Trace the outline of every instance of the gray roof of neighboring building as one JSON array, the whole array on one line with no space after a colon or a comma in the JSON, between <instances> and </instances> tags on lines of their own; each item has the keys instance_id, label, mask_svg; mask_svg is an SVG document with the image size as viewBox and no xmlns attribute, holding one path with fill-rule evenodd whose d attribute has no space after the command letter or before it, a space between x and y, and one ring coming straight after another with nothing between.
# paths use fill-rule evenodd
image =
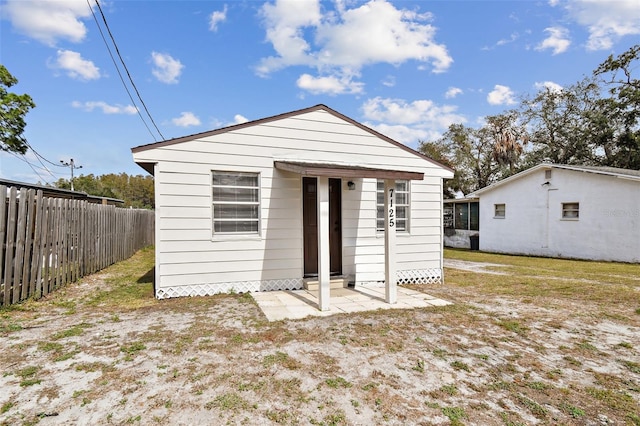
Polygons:
<instances>
[{"instance_id":1,"label":"gray roof of neighboring building","mask_svg":"<svg viewBox=\"0 0 640 426\"><path fill-rule=\"evenodd\" d=\"M99 203L106 202L107 204L118 205L123 205L124 201L119 199L104 197L90 195L84 192L75 191L38 184L34 184L9 180L5 179L0 179L0 184L8 187L25 188L29 189L42 190L44 196L60 198L85 200L94 203Z\"/></svg>"}]
</instances>

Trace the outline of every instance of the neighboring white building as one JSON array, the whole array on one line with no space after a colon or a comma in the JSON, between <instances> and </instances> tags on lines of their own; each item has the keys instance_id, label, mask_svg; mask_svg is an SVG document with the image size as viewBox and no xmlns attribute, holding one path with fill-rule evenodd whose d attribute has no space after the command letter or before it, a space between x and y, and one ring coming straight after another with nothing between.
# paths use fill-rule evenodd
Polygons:
<instances>
[{"instance_id":1,"label":"neighboring white building","mask_svg":"<svg viewBox=\"0 0 640 426\"><path fill-rule=\"evenodd\" d=\"M470 194L480 198L480 250L493 252L608 261L640 262L640 171L601 167L559 165L543 163Z\"/></svg>"},{"instance_id":2,"label":"neighboring white building","mask_svg":"<svg viewBox=\"0 0 640 426\"><path fill-rule=\"evenodd\" d=\"M452 171L417 152L323 105L313 107L217 130L132 148L134 161L155 176L156 236L155 293L158 298L212 294L231 291L244 292L302 288L306 276L319 281L319 308L329 309L329 276L339 276L356 285L373 282L386 282L388 302L395 303L395 283L433 283L442 281L442 180L454 176Z\"/></svg>"}]
</instances>

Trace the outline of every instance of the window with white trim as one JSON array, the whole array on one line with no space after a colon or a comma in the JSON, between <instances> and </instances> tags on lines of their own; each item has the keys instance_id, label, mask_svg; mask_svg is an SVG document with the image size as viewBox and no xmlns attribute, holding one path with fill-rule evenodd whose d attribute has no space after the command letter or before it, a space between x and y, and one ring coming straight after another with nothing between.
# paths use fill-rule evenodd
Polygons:
<instances>
[{"instance_id":1,"label":"window with white trim","mask_svg":"<svg viewBox=\"0 0 640 426\"><path fill-rule=\"evenodd\" d=\"M494 218L505 218L506 216L506 205L504 204L494 204Z\"/></svg>"},{"instance_id":2,"label":"window with white trim","mask_svg":"<svg viewBox=\"0 0 640 426\"><path fill-rule=\"evenodd\" d=\"M572 203L562 203L562 217L563 219L567 219L578 220L579 218L579 203L574 202Z\"/></svg>"},{"instance_id":3,"label":"window with white trim","mask_svg":"<svg viewBox=\"0 0 640 426\"><path fill-rule=\"evenodd\" d=\"M212 171L212 178L213 232L219 234L257 234L259 230L259 212L260 208L259 175L255 173Z\"/></svg>"},{"instance_id":4,"label":"window with white trim","mask_svg":"<svg viewBox=\"0 0 640 426\"><path fill-rule=\"evenodd\" d=\"M395 202L396 212L396 230L399 232L408 232L409 226L410 198L410 181L406 180L396 180ZM384 207L385 194L384 189L384 180L377 180L377 231L384 231L385 212Z\"/></svg>"}]
</instances>

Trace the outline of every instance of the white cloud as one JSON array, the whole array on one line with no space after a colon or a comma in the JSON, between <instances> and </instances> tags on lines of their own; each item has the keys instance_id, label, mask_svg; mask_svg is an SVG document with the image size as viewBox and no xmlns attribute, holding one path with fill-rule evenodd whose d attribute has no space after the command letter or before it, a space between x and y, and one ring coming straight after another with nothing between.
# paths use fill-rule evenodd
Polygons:
<instances>
[{"instance_id":1,"label":"white cloud","mask_svg":"<svg viewBox=\"0 0 640 426\"><path fill-rule=\"evenodd\" d=\"M496 44L498 46L500 46L512 43L516 41L519 37L519 34L517 33L512 33L508 39L503 39L499 40Z\"/></svg>"},{"instance_id":2,"label":"white cloud","mask_svg":"<svg viewBox=\"0 0 640 426\"><path fill-rule=\"evenodd\" d=\"M562 86L554 82L548 81L544 81L546 82L536 82L534 86L535 86L536 89L540 90L547 89L552 92L555 93L561 92L564 88Z\"/></svg>"},{"instance_id":3,"label":"white cloud","mask_svg":"<svg viewBox=\"0 0 640 426\"><path fill-rule=\"evenodd\" d=\"M445 98L450 99L450 98L454 98L458 95L463 93L463 90L459 88L455 87L449 87L445 94Z\"/></svg>"},{"instance_id":4,"label":"white cloud","mask_svg":"<svg viewBox=\"0 0 640 426\"><path fill-rule=\"evenodd\" d=\"M567 29L562 27L550 27L543 30L550 35L534 48L540 51L550 49L552 49L552 54L555 55L565 52L571 44L571 40L569 38L569 33Z\"/></svg>"},{"instance_id":5,"label":"white cloud","mask_svg":"<svg viewBox=\"0 0 640 426\"><path fill-rule=\"evenodd\" d=\"M168 54L159 53L154 51L151 55L154 66L152 73L160 82L171 84L178 83L178 78L181 74L184 65L180 61L175 59Z\"/></svg>"},{"instance_id":6,"label":"white cloud","mask_svg":"<svg viewBox=\"0 0 640 426\"><path fill-rule=\"evenodd\" d=\"M396 84L396 79L394 76L388 75L382 82L382 84L387 87L394 87Z\"/></svg>"},{"instance_id":7,"label":"white cloud","mask_svg":"<svg viewBox=\"0 0 640 426\"><path fill-rule=\"evenodd\" d=\"M266 75L281 68L291 65L312 65L315 61L312 55L308 53L310 46L304 38L303 27L316 27L320 24L321 16L318 0L309 1L281 0L274 4L266 3L261 10L266 27L266 36L279 56L263 58L257 69L258 75Z\"/></svg>"},{"instance_id":8,"label":"white cloud","mask_svg":"<svg viewBox=\"0 0 640 426\"><path fill-rule=\"evenodd\" d=\"M466 118L456 112L457 106L445 105L440 106L429 100L419 100L410 102L400 99L393 99L376 97L365 102L362 107L365 118L370 121L365 124L398 141L407 144L414 144L419 140L430 140L437 139L451 124L466 122Z\"/></svg>"},{"instance_id":9,"label":"white cloud","mask_svg":"<svg viewBox=\"0 0 640 426\"><path fill-rule=\"evenodd\" d=\"M227 6L225 3L223 10L221 11L213 11L209 17L209 30L215 32L217 31L219 22L220 23L226 21Z\"/></svg>"},{"instance_id":10,"label":"white cloud","mask_svg":"<svg viewBox=\"0 0 640 426\"><path fill-rule=\"evenodd\" d=\"M587 28L589 36L586 46L588 50L606 50L611 48L613 44L625 36L640 34L640 2L636 0L618 0L614 1L594 0L569 0L566 6L570 16L579 24Z\"/></svg>"},{"instance_id":11,"label":"white cloud","mask_svg":"<svg viewBox=\"0 0 640 426\"><path fill-rule=\"evenodd\" d=\"M73 42L80 42L86 37L87 29L81 19L92 17L91 10L88 6L86 0L29 1L21 0L7 0L3 7L14 28L19 32L50 46L54 46L59 39L67 40Z\"/></svg>"},{"instance_id":12,"label":"white cloud","mask_svg":"<svg viewBox=\"0 0 640 426\"><path fill-rule=\"evenodd\" d=\"M93 111L95 109L99 109L105 114L123 114L132 115L137 113L138 111L136 107L129 105L124 106L118 104L114 105L110 105L105 102L101 101L88 101L86 102L72 101L72 107L82 109L89 112Z\"/></svg>"},{"instance_id":13,"label":"white cloud","mask_svg":"<svg viewBox=\"0 0 640 426\"><path fill-rule=\"evenodd\" d=\"M325 77L314 77L308 74L303 74L298 79L296 83L299 88L306 90L313 94L319 94L323 93L331 95L345 94L347 93L351 94L362 93L364 84L360 82L354 82L348 77L329 76Z\"/></svg>"},{"instance_id":14,"label":"white cloud","mask_svg":"<svg viewBox=\"0 0 640 426\"><path fill-rule=\"evenodd\" d=\"M99 68L91 61L82 58L80 53L68 50L57 50L57 60L49 66L53 68L64 70L70 78L86 81L98 79L101 77Z\"/></svg>"},{"instance_id":15,"label":"white cloud","mask_svg":"<svg viewBox=\"0 0 640 426\"><path fill-rule=\"evenodd\" d=\"M277 0L262 7L262 14L266 30L266 37L277 54L262 59L256 69L257 74L264 76L288 66L306 66L318 69L317 81L331 74L339 82L350 76L358 74L363 67L378 63L399 65L411 60L430 65L433 72L445 72L453 61L444 44L435 43L436 28L429 24L431 14L420 14L413 10L398 9L386 0L373 0L352 9L347 8L348 2L336 1L336 11L321 12L319 1ZM329 93L334 93L335 87L330 84Z\"/></svg>"},{"instance_id":16,"label":"white cloud","mask_svg":"<svg viewBox=\"0 0 640 426\"><path fill-rule=\"evenodd\" d=\"M415 127L403 125L391 125L383 123L376 123L364 122L365 125L394 140L416 149L419 141L433 141L439 139L442 135L442 131L426 128Z\"/></svg>"},{"instance_id":17,"label":"white cloud","mask_svg":"<svg viewBox=\"0 0 640 426\"><path fill-rule=\"evenodd\" d=\"M487 100L489 104L494 105L511 105L516 103L513 91L509 87L501 85L495 85L493 90L487 95Z\"/></svg>"},{"instance_id":18,"label":"white cloud","mask_svg":"<svg viewBox=\"0 0 640 426\"><path fill-rule=\"evenodd\" d=\"M237 114L234 116L234 120L233 124L242 124L248 122L249 120L245 117L239 114Z\"/></svg>"},{"instance_id":19,"label":"white cloud","mask_svg":"<svg viewBox=\"0 0 640 426\"><path fill-rule=\"evenodd\" d=\"M172 124L181 127L199 126L201 123L200 119L196 115L191 112L182 112L180 116L171 120Z\"/></svg>"},{"instance_id":20,"label":"white cloud","mask_svg":"<svg viewBox=\"0 0 640 426\"><path fill-rule=\"evenodd\" d=\"M234 115L233 121L228 122L213 118L211 121L211 124L212 128L217 129L236 125L245 123L249 121L246 117L240 114L235 114L237 115Z\"/></svg>"}]
</instances>

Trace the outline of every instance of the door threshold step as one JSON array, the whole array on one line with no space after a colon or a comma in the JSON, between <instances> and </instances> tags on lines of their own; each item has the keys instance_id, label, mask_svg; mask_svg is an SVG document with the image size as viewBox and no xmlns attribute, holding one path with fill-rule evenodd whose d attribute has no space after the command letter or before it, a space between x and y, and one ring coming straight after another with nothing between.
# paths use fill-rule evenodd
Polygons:
<instances>
[{"instance_id":1,"label":"door threshold step","mask_svg":"<svg viewBox=\"0 0 640 426\"><path fill-rule=\"evenodd\" d=\"M332 277L330 281L330 288L333 289L340 288L344 288L348 287L349 283L349 277L343 276L345 277ZM317 278L307 278L303 280L303 286L306 290L313 291L317 291L319 288L319 282Z\"/></svg>"}]
</instances>

